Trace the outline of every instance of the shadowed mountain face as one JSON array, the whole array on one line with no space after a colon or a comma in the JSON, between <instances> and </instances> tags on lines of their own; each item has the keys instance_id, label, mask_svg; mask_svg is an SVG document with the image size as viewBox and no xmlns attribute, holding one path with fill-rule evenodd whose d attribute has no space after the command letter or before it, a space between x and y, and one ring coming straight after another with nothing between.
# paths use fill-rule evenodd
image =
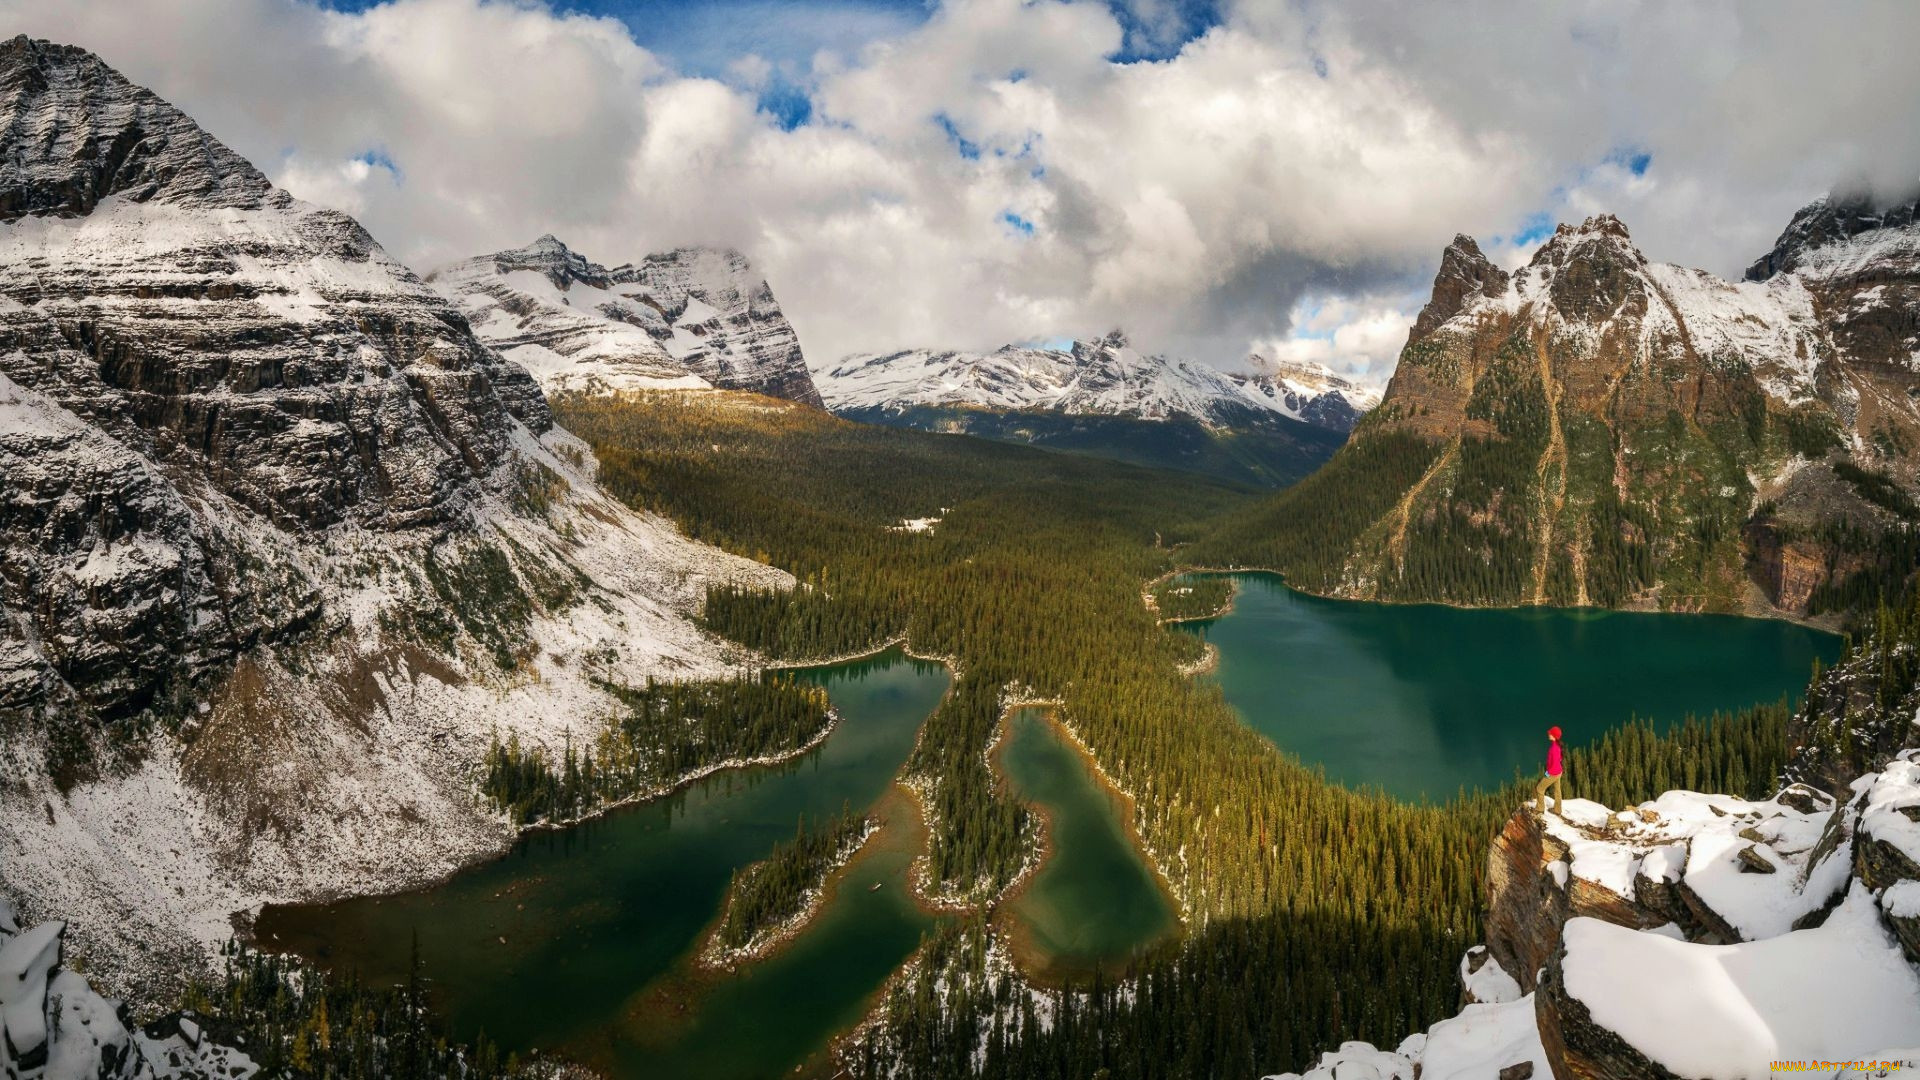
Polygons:
<instances>
[{"instance_id":1,"label":"shadowed mountain face","mask_svg":"<svg viewBox=\"0 0 1920 1080\"><path fill-rule=\"evenodd\" d=\"M107 713L142 707L177 669L197 670L315 616L314 583L281 549L307 533L346 526L381 531L451 526L507 452L509 426L549 427L545 403L531 378L475 342L461 316L345 216L295 201L181 113L82 50L17 38L0 46L0 207L0 405L9 421L0 437L0 465L14 481L0 512L8 617L0 632L0 701L19 706L64 685Z\"/></svg>"},{"instance_id":2,"label":"shadowed mountain face","mask_svg":"<svg viewBox=\"0 0 1920 1080\"><path fill-rule=\"evenodd\" d=\"M1359 511L1311 538L1286 539L1284 519L1301 517L1301 505L1276 506L1244 524L1241 556L1261 547L1306 586L1351 596L1502 604L1543 603L1735 611L1773 607L1799 614L1840 608L1856 574L1906 576L1892 564L1910 551L1920 482L1920 234L1911 205L1871 212L1822 200L1802 212L1746 282L1730 283L1707 273L1647 260L1611 215L1560 227L1526 267L1508 276L1462 236L1444 253L1432 298L1413 329L1383 401L1316 483L1327 491L1293 496L1324 501L1337 487Z\"/></svg>"},{"instance_id":3,"label":"shadowed mountain face","mask_svg":"<svg viewBox=\"0 0 1920 1080\"><path fill-rule=\"evenodd\" d=\"M599 491L590 449L554 425L536 381L477 338L456 306L393 259L350 217L296 201L174 108L82 50L18 37L0 44L0 486L0 850L7 850L6 890L34 909L70 915L92 964L117 978L195 969L155 960L226 936L228 915L271 898L406 888L503 847L511 832L474 797L472 774L497 730L553 750L618 704L608 685L722 674L733 659L689 621L711 583L790 584L786 575L697 544ZM646 273L678 281L673 258Z\"/></svg>"},{"instance_id":4,"label":"shadowed mountain face","mask_svg":"<svg viewBox=\"0 0 1920 1080\"><path fill-rule=\"evenodd\" d=\"M467 313L481 338L530 370L549 391L712 387L752 391L816 406L822 405L793 330L766 283L738 251L685 247L610 269L583 258L549 234L527 247L475 258L438 270L428 278Z\"/></svg>"}]
</instances>

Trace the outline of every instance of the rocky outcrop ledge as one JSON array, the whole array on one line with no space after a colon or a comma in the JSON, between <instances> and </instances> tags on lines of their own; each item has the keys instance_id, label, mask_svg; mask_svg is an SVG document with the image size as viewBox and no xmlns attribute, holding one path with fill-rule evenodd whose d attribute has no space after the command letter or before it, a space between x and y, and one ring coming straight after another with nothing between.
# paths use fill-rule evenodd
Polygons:
<instances>
[{"instance_id":1,"label":"rocky outcrop ledge","mask_svg":"<svg viewBox=\"0 0 1920 1080\"><path fill-rule=\"evenodd\" d=\"M245 1052L209 1037L191 1015L177 1012L143 1029L135 1026L122 1002L99 995L82 975L62 965L65 922L49 921L22 929L9 902L0 898L0 1076L10 1080L57 1080L86 1077L102 1080L183 1080L208 1076L246 1080L260 1071Z\"/></svg>"},{"instance_id":2,"label":"rocky outcrop ledge","mask_svg":"<svg viewBox=\"0 0 1920 1080\"><path fill-rule=\"evenodd\" d=\"M1585 800L1568 800L1564 817L1520 809L1490 847L1487 943L1462 959L1463 1012L1389 1051L1354 1042L1328 1053L1305 1077L1322 1080L1553 1076L1557 1080L1663 1077L1767 1077L1774 1061L1836 1062L1815 1075L1870 1077L1896 1061L1920 1068L1920 749L1908 749L1849 784L1839 799L1799 783L1762 802L1678 790L1619 812Z\"/></svg>"}]
</instances>

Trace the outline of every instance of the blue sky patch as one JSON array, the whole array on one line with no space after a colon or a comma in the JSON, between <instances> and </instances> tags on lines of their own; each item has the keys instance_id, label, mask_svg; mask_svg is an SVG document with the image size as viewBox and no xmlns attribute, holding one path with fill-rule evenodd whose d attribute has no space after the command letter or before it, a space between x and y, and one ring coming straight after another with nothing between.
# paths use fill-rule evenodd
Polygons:
<instances>
[{"instance_id":1,"label":"blue sky patch","mask_svg":"<svg viewBox=\"0 0 1920 1080\"><path fill-rule=\"evenodd\" d=\"M1176 56L1186 44L1222 24L1223 17L1220 0L1171 0L1167 3L1140 5L1124 0L1108 0L1108 6L1125 33L1122 49L1108 59L1121 63L1164 60ZM1155 17L1143 18L1136 7L1146 6Z\"/></svg>"},{"instance_id":2,"label":"blue sky patch","mask_svg":"<svg viewBox=\"0 0 1920 1080\"><path fill-rule=\"evenodd\" d=\"M1036 226L1010 209L1000 213L999 220L1021 235L1027 237L1032 237L1036 231Z\"/></svg>"},{"instance_id":3,"label":"blue sky patch","mask_svg":"<svg viewBox=\"0 0 1920 1080\"><path fill-rule=\"evenodd\" d=\"M559 15L579 14L617 19L625 25L635 41L686 74L729 80L729 65L745 55L757 55L804 78L810 74L814 55L824 50L849 56L871 42L896 38L923 26L941 5L941 0L551 0L552 10ZM1108 9L1124 31L1123 46L1108 59L1120 63L1163 60L1176 56L1185 45L1223 23L1224 0L1107 0ZM385 0L315 0L324 8L353 14L374 7ZM1007 76L1016 83L1028 75L1017 68Z\"/></svg>"},{"instance_id":4,"label":"blue sky patch","mask_svg":"<svg viewBox=\"0 0 1920 1080\"><path fill-rule=\"evenodd\" d=\"M1553 232L1555 225L1553 217L1544 210L1530 215L1524 220L1511 239L1512 244L1517 247L1530 246L1542 242Z\"/></svg>"},{"instance_id":5,"label":"blue sky patch","mask_svg":"<svg viewBox=\"0 0 1920 1080\"><path fill-rule=\"evenodd\" d=\"M384 149L369 149L355 156L353 160L387 171L397 184L402 178L402 171Z\"/></svg>"},{"instance_id":6,"label":"blue sky patch","mask_svg":"<svg viewBox=\"0 0 1920 1080\"><path fill-rule=\"evenodd\" d=\"M872 41L899 36L925 23L933 8L923 0L601 0L551 0L556 14L580 14L614 18L625 24L635 41L688 74L725 78L730 62L749 54L807 69L814 54L822 49L849 53ZM325 8L356 13L376 6L384 0L318 0Z\"/></svg>"},{"instance_id":7,"label":"blue sky patch","mask_svg":"<svg viewBox=\"0 0 1920 1080\"><path fill-rule=\"evenodd\" d=\"M813 111L811 98L804 90L781 81L775 81L761 90L757 104L758 110L769 116L782 131L791 131L811 121Z\"/></svg>"},{"instance_id":8,"label":"blue sky patch","mask_svg":"<svg viewBox=\"0 0 1920 1080\"><path fill-rule=\"evenodd\" d=\"M981 149L979 145L965 138L951 118L945 112L934 114L933 121L946 135L962 158L976 161L981 155Z\"/></svg>"},{"instance_id":9,"label":"blue sky patch","mask_svg":"<svg viewBox=\"0 0 1920 1080\"><path fill-rule=\"evenodd\" d=\"M1636 177L1644 176L1651 164L1652 156L1649 152L1636 148L1627 147L1617 149L1607 156L1606 161L1626 169Z\"/></svg>"}]
</instances>

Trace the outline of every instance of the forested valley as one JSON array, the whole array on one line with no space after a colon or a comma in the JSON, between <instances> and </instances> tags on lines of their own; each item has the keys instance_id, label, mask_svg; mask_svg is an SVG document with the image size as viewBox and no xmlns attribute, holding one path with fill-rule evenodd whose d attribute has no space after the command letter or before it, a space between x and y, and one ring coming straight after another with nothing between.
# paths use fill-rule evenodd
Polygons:
<instances>
[{"instance_id":1,"label":"forested valley","mask_svg":"<svg viewBox=\"0 0 1920 1080\"><path fill-rule=\"evenodd\" d=\"M1193 558L1213 521L1247 520L1245 494L1148 470L954 437L853 425L804 409L737 395L631 395L557 400L559 421L594 445L605 486L633 505L668 514L696 537L791 570L804 586L792 593L715 590L706 609L711 630L793 662L870 648L902 635L915 652L949 657L960 676L927 725L906 772L929 809L931 885L942 899L987 905L1012 881L1033 840L1033 822L987 767L985 752L1009 692L1064 701L1062 715L1116 782L1137 798L1139 829L1183 905L1189 932L1179 949L1122 979L1062 991L1050 1028L1032 1023L1032 1000L989 971L983 919L959 919L938 934L911 978L895 980L879 1022L849 1052L849 1063L879 1071L897 1062L911 1075L1148 1075L1241 1076L1302 1065L1319 1049L1353 1037L1390 1042L1455 1010L1458 955L1479 938L1486 841L1523 796L1517 787L1422 806L1337 786L1247 728L1213 687L1180 674L1199 642L1163 627L1142 599L1142 584ZM1763 789L1784 761L1782 709L1685 725L1664 736L1631 724L1575 760L1573 782L1609 798L1646 798L1677 779L1712 791ZM1284 566L1326 568L1342 521L1376 519L1386 508L1343 502L1337 469L1324 470L1295 489L1303 524L1274 538ZM1388 439L1369 446L1365 465L1417 479L1433 455L1412 440Z\"/></svg>"}]
</instances>

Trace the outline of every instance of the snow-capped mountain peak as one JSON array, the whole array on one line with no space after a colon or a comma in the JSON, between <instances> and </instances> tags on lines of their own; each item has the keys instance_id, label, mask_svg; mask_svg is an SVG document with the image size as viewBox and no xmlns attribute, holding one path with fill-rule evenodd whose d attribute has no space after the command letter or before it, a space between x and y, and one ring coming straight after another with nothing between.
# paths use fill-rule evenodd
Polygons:
<instances>
[{"instance_id":1,"label":"snow-capped mountain peak","mask_svg":"<svg viewBox=\"0 0 1920 1080\"><path fill-rule=\"evenodd\" d=\"M575 252L550 233L528 245L466 260L435 271L428 280L462 308L483 340L529 370L549 390L684 389L714 387L748 390L820 405L796 337L767 284L738 251L684 247L610 269Z\"/></svg>"},{"instance_id":2,"label":"snow-capped mountain peak","mask_svg":"<svg viewBox=\"0 0 1920 1080\"><path fill-rule=\"evenodd\" d=\"M1320 426L1349 431L1360 417L1380 403L1379 390L1359 385L1317 362L1272 359L1256 353L1247 358L1248 375L1231 375L1245 395L1266 403L1284 413Z\"/></svg>"}]
</instances>

